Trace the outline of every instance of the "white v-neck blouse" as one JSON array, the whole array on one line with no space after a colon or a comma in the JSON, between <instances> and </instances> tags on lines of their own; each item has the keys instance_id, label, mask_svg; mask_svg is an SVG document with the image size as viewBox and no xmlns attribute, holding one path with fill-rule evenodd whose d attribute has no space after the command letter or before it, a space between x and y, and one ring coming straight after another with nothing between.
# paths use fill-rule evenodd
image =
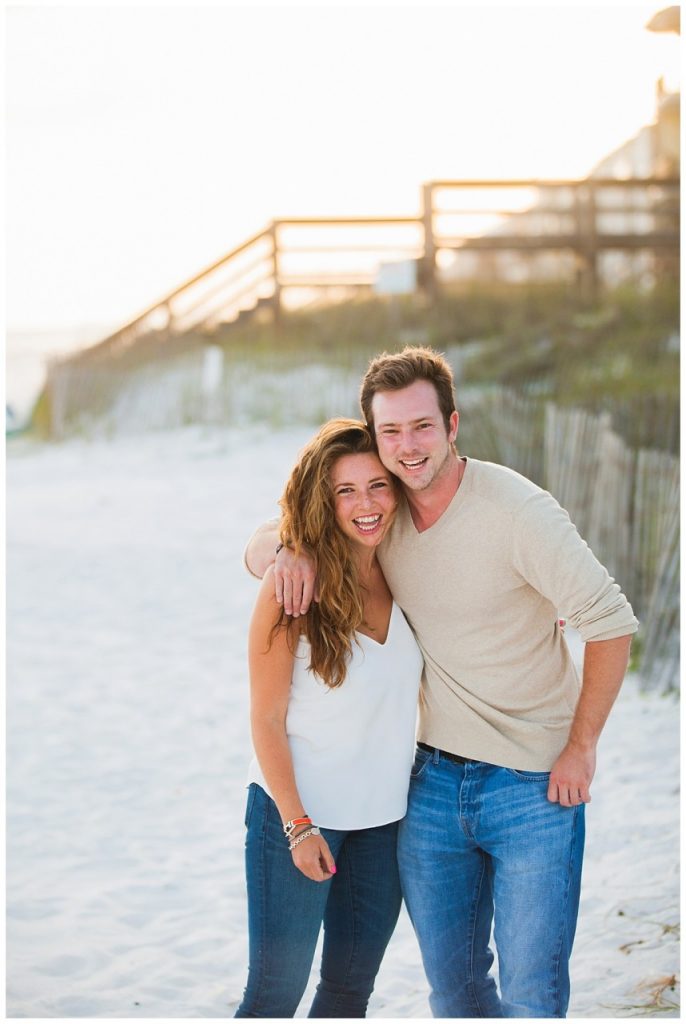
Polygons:
<instances>
[{"instance_id":1,"label":"white v-neck blouse","mask_svg":"<svg viewBox=\"0 0 686 1024\"><path fill-rule=\"evenodd\" d=\"M309 671L310 645L302 636L297 645L286 722L286 728L297 785L306 813L320 826L346 831L377 826L401 819L406 811L410 772L414 755L418 692L424 661L413 634L400 608L393 602L386 643L382 644L363 634L357 632L345 681L337 688L328 688L317 675ZM247 783L256 782L271 796L256 757L252 759Z\"/></svg>"}]
</instances>

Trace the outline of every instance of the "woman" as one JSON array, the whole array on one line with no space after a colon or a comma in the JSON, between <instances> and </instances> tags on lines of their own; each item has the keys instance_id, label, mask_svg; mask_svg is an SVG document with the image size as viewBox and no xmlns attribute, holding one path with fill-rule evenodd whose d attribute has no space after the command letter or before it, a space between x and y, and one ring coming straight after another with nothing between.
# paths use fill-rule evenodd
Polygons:
<instances>
[{"instance_id":1,"label":"woman","mask_svg":"<svg viewBox=\"0 0 686 1024\"><path fill-rule=\"evenodd\" d=\"M246 864L249 911L250 966L247 987L236 1016L293 1017L307 984L320 927L324 924L324 942L319 983L309 1017L363 1017L383 955L396 923L401 902L395 847L398 820L404 815L414 750L415 721L422 657L401 611L394 605L375 553L391 525L398 501L396 484L377 457L370 434L361 422L338 418L327 423L303 451L281 498L281 541L298 550L308 546L318 563L319 600L304 618L289 619L276 602L271 569L264 577L251 622L249 640L252 734L256 757L251 764L246 819Z\"/></svg>"}]
</instances>

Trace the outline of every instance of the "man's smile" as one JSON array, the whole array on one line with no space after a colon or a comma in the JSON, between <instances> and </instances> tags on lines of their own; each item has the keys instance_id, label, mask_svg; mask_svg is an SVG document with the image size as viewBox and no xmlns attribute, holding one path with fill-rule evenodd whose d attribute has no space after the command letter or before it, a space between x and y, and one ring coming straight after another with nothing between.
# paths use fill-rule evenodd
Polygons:
<instances>
[{"instance_id":1,"label":"man's smile","mask_svg":"<svg viewBox=\"0 0 686 1024\"><path fill-rule=\"evenodd\" d=\"M416 470L423 467L428 460L429 456L411 460L399 460L400 464L406 469L410 471Z\"/></svg>"}]
</instances>

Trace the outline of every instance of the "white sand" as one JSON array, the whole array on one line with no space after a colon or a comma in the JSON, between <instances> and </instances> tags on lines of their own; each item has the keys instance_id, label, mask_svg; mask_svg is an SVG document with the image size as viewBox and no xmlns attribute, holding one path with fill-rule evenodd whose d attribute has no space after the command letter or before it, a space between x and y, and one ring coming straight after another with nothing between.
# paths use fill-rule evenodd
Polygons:
<instances>
[{"instance_id":1,"label":"white sand","mask_svg":"<svg viewBox=\"0 0 686 1024\"><path fill-rule=\"evenodd\" d=\"M243 991L246 967L246 914L243 877L243 782L249 755L245 634L256 586L239 565L243 544L255 525L274 510L283 479L310 429L300 428L277 434L193 429L141 439L45 446L14 443L8 453L8 940L8 1015L16 1017L231 1017ZM678 704L639 693L636 678L628 679L606 730L589 815L583 902L573 965L572 1017L630 1016L634 1005L651 1003L650 987L677 972L678 868ZM403 915L386 957L370 1007L371 1017L429 1017L427 987L411 927Z\"/></svg>"}]
</instances>

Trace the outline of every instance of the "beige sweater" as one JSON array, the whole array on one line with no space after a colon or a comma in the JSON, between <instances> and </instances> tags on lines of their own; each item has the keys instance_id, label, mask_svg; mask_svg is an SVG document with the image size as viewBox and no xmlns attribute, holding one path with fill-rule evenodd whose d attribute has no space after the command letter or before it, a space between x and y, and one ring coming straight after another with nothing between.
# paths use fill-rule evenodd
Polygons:
<instances>
[{"instance_id":1,"label":"beige sweater","mask_svg":"<svg viewBox=\"0 0 686 1024\"><path fill-rule=\"evenodd\" d=\"M557 621L562 614L585 641L610 639L635 632L638 624L624 595L578 534L569 517L552 496L518 474L501 466L468 458L461 485L446 511L430 529L418 534L404 500L379 556L392 593L413 627L425 659L418 740L461 755L520 770L548 771L566 743L579 691L579 679Z\"/></svg>"}]
</instances>

